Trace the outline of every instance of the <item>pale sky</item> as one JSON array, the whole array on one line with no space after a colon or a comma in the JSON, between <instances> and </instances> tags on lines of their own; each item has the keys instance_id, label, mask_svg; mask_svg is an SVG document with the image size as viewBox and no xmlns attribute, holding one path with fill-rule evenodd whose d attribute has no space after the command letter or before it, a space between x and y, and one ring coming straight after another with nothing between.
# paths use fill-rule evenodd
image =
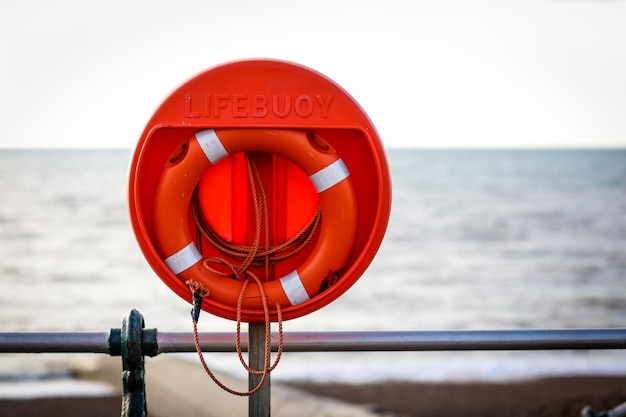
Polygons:
<instances>
[{"instance_id":1,"label":"pale sky","mask_svg":"<svg viewBox=\"0 0 626 417\"><path fill-rule=\"evenodd\" d=\"M164 98L183 81L205 69L232 60L266 57L298 62L324 74L346 89L368 113L386 147L626 147L626 0L356 0L156 1L24 0L0 4L0 147L134 147L149 117Z\"/></svg>"}]
</instances>

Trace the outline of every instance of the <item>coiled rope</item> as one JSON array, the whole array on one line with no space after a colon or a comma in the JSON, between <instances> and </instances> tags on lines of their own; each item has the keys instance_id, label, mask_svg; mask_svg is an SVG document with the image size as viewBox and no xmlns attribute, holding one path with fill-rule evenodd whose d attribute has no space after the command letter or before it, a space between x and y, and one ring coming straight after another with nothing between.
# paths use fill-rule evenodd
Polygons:
<instances>
[{"instance_id":1,"label":"coiled rope","mask_svg":"<svg viewBox=\"0 0 626 417\"><path fill-rule=\"evenodd\" d=\"M248 154L244 154L255 214L255 230L252 245L239 245L227 241L211 228L201 211L197 186L191 200L191 209L196 226L196 239L200 252L202 251L202 236L225 257L214 256L205 258L202 265L214 274L244 281L236 307L236 348L239 359L243 366L250 374L262 376L256 387L248 391L236 391L224 385L212 372L206 362L200 346L197 323L198 323L203 298L210 297L209 291L200 283L194 280L189 280L185 283L191 289L193 300L192 314L193 330L195 347L204 370L219 387L232 394L240 396L249 396L259 391L265 382L268 374L277 367L283 351L283 330L280 304L275 305L277 316L279 341L277 355L271 366L271 323L268 302L261 280L249 269L251 266L264 267L266 283L270 278L270 267L293 256L303 249L311 240L321 221L321 210L319 206L311 219L300 232L286 242L276 246L270 246L269 215L267 197L257 167ZM264 365L263 370L254 370L246 362L242 354L241 341L241 325L243 297L251 278L259 286L264 313L265 328ZM226 267L229 272L222 272L211 265L218 264ZM260 239L264 237L262 244Z\"/></svg>"}]
</instances>

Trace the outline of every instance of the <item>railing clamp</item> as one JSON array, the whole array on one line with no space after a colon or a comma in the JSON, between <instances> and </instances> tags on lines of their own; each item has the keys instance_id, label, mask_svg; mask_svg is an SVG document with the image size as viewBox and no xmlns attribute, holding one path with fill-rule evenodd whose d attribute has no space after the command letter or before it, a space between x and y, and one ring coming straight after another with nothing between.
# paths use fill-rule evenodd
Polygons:
<instances>
[{"instance_id":1,"label":"railing clamp","mask_svg":"<svg viewBox=\"0 0 626 417\"><path fill-rule=\"evenodd\" d=\"M122 357L122 376L123 392L121 417L147 417L147 406L145 390L145 356L154 356L158 355L157 334L157 329L144 329L144 317L133 308L123 320L121 329L111 329L109 336L109 355Z\"/></svg>"}]
</instances>

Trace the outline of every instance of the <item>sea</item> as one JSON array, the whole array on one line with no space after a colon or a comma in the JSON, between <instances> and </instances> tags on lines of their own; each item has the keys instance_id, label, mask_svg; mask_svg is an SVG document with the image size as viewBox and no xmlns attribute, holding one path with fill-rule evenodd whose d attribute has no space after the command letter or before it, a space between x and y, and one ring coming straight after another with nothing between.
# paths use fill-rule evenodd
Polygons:
<instances>
[{"instance_id":1,"label":"sea","mask_svg":"<svg viewBox=\"0 0 626 417\"><path fill-rule=\"evenodd\" d=\"M392 180L392 211L386 235L373 262L356 284L331 304L311 314L284 323L284 331L564 329L626 327L626 149L466 149L388 149L387 154ZM147 327L167 331L191 331L190 306L161 282L142 255L130 225L127 201L127 181L131 149L86 150L2 149L0 153L0 332L65 331L104 331L121 326L122 319L133 307L143 314ZM278 380L351 381L409 380L420 381L503 380L569 375L626 375L626 350L585 351L438 352L339 352L285 353L272 377ZM58 365L72 354L0 354L0 383L65 375ZM208 364L218 370L245 376L234 353L206 353ZM202 313L199 331L235 331L235 322ZM193 354L174 354L196 362Z\"/></svg>"}]
</instances>

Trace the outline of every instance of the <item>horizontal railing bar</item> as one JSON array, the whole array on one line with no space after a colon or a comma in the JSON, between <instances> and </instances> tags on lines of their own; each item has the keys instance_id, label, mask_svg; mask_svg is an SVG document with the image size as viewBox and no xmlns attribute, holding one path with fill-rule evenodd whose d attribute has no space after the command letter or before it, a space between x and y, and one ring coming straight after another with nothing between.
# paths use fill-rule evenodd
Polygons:
<instances>
[{"instance_id":1,"label":"horizontal railing bar","mask_svg":"<svg viewBox=\"0 0 626 417\"><path fill-rule=\"evenodd\" d=\"M553 350L606 349L626 349L626 329L569 329L565 330L539 330L443 331L371 331L349 332L292 332L284 334L284 351L289 352L360 351L450 351L473 350ZM172 352L186 352L195 351L193 336L188 333L160 333L156 334L159 353ZM225 352L234 351L235 337L233 333L200 333L199 338L203 351ZM278 335L272 333L272 348L276 351L278 344ZM247 336L242 333L242 350L247 350Z\"/></svg>"},{"instance_id":2,"label":"horizontal railing bar","mask_svg":"<svg viewBox=\"0 0 626 417\"><path fill-rule=\"evenodd\" d=\"M284 351L289 352L360 351L450 351L473 350L564 350L595 349L626 349L626 329L563 329L561 330L508 330L428 331L378 331L292 332L284 334ZM13 333L0 333L0 353L110 353L109 342L109 332L17 332ZM192 333L165 332L156 332L156 340L159 353L196 351ZM235 333L200 333L199 338L202 349L208 352L231 352L235 350ZM247 351L248 335L243 333L241 337L242 350ZM278 334L272 333L272 348L276 351L278 344Z\"/></svg>"},{"instance_id":3,"label":"horizontal railing bar","mask_svg":"<svg viewBox=\"0 0 626 417\"><path fill-rule=\"evenodd\" d=\"M109 332L15 332L13 333L0 333L0 353L109 353Z\"/></svg>"}]
</instances>

